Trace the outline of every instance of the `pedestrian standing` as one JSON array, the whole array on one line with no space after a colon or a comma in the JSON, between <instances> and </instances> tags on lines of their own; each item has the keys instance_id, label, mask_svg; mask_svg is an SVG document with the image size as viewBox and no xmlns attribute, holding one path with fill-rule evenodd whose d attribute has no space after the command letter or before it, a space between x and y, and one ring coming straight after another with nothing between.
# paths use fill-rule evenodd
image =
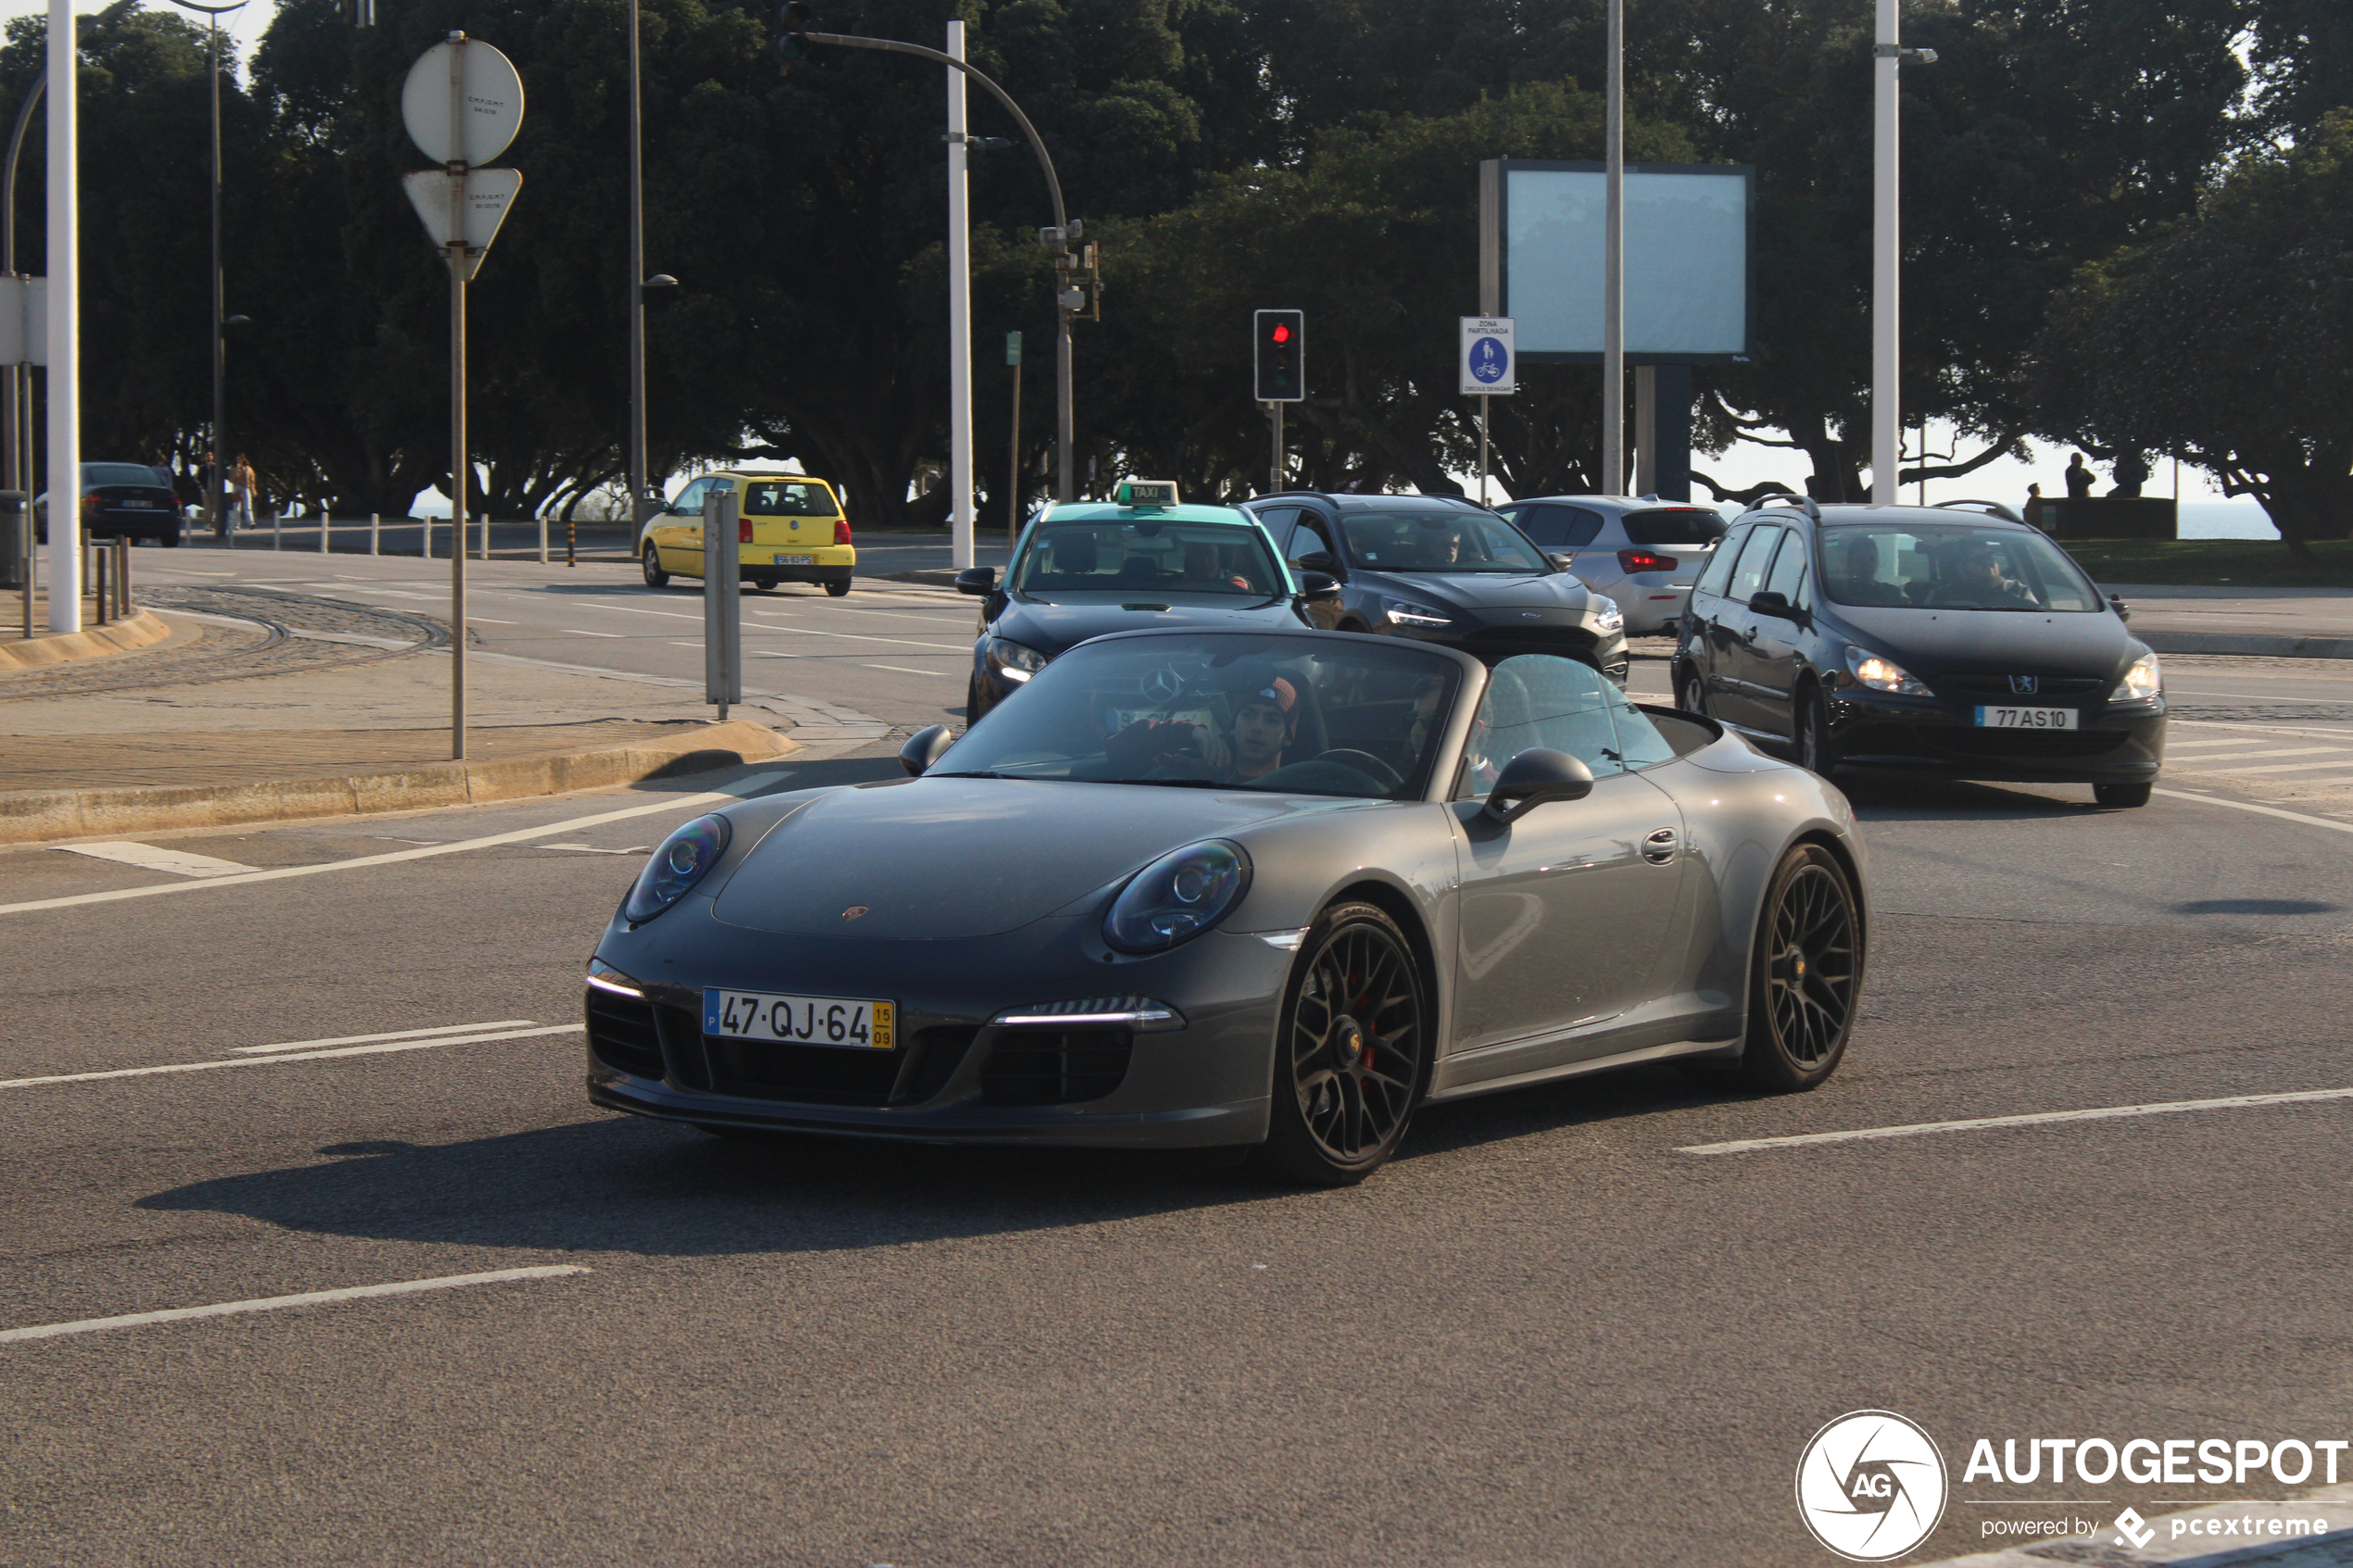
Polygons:
<instances>
[{"instance_id":1,"label":"pedestrian standing","mask_svg":"<svg viewBox=\"0 0 2353 1568\"><path fill-rule=\"evenodd\" d=\"M197 466L195 476L206 507L214 510L209 519L218 538L224 542L229 540L231 533L231 514L226 505L217 505L214 491L216 455L211 449L206 449L202 462Z\"/></svg>"},{"instance_id":2,"label":"pedestrian standing","mask_svg":"<svg viewBox=\"0 0 2353 1568\"><path fill-rule=\"evenodd\" d=\"M246 456L241 453L231 470L230 481L233 498L231 509L235 525L248 530L254 527L253 495L257 481L256 474Z\"/></svg>"},{"instance_id":3,"label":"pedestrian standing","mask_svg":"<svg viewBox=\"0 0 2353 1568\"><path fill-rule=\"evenodd\" d=\"M2112 476L2116 483L2110 493L2112 496L2125 498L2139 498L2151 472L2144 453L2128 448L2119 456L2112 467Z\"/></svg>"},{"instance_id":4,"label":"pedestrian standing","mask_svg":"<svg viewBox=\"0 0 2353 1568\"><path fill-rule=\"evenodd\" d=\"M2070 498L2087 498L2091 496L2096 477L2087 465L2084 453L2077 451L2072 456L2064 476Z\"/></svg>"}]
</instances>

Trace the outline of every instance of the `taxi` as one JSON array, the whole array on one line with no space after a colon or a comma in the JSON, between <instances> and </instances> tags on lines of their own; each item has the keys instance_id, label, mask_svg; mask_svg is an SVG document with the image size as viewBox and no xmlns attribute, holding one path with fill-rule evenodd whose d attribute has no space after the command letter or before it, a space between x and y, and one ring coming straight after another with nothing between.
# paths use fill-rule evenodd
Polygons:
<instances>
[{"instance_id":1,"label":"taxi","mask_svg":"<svg viewBox=\"0 0 2353 1568\"><path fill-rule=\"evenodd\" d=\"M749 470L718 470L695 478L646 523L639 550L646 583L654 588L665 587L673 576L700 578L704 572L702 509L709 495L732 492L737 496L739 578L765 592L785 582L821 583L831 596L849 594L857 558L851 533L837 495L827 482L804 475Z\"/></svg>"}]
</instances>

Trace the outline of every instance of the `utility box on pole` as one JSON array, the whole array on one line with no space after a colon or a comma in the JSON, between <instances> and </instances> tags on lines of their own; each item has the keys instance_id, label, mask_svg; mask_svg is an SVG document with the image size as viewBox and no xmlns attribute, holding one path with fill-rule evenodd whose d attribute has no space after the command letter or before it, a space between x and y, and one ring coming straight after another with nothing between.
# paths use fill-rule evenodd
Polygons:
<instances>
[{"instance_id":1,"label":"utility box on pole","mask_svg":"<svg viewBox=\"0 0 2353 1568\"><path fill-rule=\"evenodd\" d=\"M739 499L732 490L721 491L714 486L704 495L702 518L706 701L717 705L721 721L725 721L729 705L742 703Z\"/></svg>"}]
</instances>

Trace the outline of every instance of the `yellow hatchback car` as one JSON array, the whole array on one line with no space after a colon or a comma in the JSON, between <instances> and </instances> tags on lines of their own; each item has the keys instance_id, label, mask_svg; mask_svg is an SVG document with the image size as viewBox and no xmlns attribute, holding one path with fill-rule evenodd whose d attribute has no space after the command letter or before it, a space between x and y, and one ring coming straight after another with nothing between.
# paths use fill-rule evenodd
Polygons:
<instances>
[{"instance_id":1,"label":"yellow hatchback car","mask_svg":"<svg viewBox=\"0 0 2353 1568\"><path fill-rule=\"evenodd\" d=\"M851 532L835 492L825 481L802 475L723 470L693 480L645 527L640 548L645 582L653 588L665 587L673 576L701 578L704 572L702 508L706 496L715 492L735 492L738 497L739 578L767 591L785 582L821 583L834 597L849 594L856 559Z\"/></svg>"}]
</instances>

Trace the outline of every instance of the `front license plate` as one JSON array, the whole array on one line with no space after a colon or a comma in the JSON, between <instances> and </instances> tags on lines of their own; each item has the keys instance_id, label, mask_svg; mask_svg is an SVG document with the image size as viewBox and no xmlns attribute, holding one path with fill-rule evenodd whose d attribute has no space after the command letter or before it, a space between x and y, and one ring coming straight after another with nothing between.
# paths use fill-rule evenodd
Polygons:
<instances>
[{"instance_id":1,"label":"front license plate","mask_svg":"<svg viewBox=\"0 0 2353 1568\"><path fill-rule=\"evenodd\" d=\"M138 499L126 499L117 504L126 508L157 508L158 503Z\"/></svg>"},{"instance_id":2,"label":"front license plate","mask_svg":"<svg viewBox=\"0 0 2353 1568\"><path fill-rule=\"evenodd\" d=\"M811 566L816 564L812 554L778 553L774 555L772 564L781 566Z\"/></svg>"},{"instance_id":3,"label":"front license plate","mask_svg":"<svg viewBox=\"0 0 2353 1568\"><path fill-rule=\"evenodd\" d=\"M889 1050L894 1047L894 1004L888 1001L744 992L712 988L704 991L703 1033L725 1037L854 1049Z\"/></svg>"},{"instance_id":4,"label":"front license plate","mask_svg":"<svg viewBox=\"0 0 2353 1568\"><path fill-rule=\"evenodd\" d=\"M2073 731L2079 728L2079 714L2077 709L2070 708L1979 706L1975 709L1975 723L1978 727Z\"/></svg>"}]
</instances>

